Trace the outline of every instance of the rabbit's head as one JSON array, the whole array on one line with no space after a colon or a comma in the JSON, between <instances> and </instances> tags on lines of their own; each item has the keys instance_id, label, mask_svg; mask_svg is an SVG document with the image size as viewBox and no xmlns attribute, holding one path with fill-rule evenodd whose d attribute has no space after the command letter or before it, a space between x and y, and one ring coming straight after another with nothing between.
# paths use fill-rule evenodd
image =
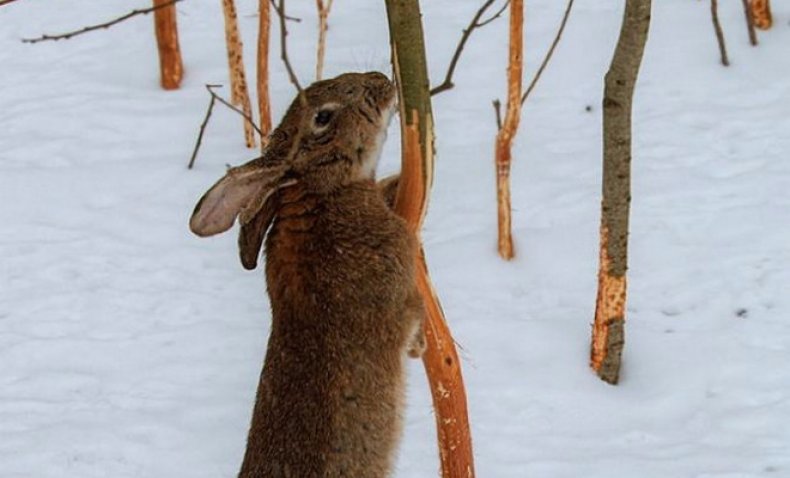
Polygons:
<instances>
[{"instance_id":1,"label":"rabbit's head","mask_svg":"<svg viewBox=\"0 0 790 478\"><path fill-rule=\"evenodd\" d=\"M396 89L386 76L378 72L344 74L332 79L316 82L307 88L293 101L280 124L271 135L269 144L261 157L227 171L226 175L207 191L197 204L190 220L190 230L202 238L229 230L238 215L242 230L240 244L245 241L260 245L264 233L275 213L274 207L268 203L277 189L299 183L307 192L328 193L356 181L373 179L375 170L388 125L395 109ZM242 249L242 261L245 267L254 268L255 264L245 260Z\"/></svg>"}]
</instances>

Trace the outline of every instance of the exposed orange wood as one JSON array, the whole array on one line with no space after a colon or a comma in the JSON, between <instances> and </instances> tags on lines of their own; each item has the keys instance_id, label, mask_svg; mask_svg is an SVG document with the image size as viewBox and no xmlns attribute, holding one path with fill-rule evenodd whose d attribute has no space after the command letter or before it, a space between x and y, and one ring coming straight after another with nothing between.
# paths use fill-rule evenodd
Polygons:
<instances>
[{"instance_id":1,"label":"exposed orange wood","mask_svg":"<svg viewBox=\"0 0 790 478\"><path fill-rule=\"evenodd\" d=\"M773 23L773 21L770 6L770 0L750 0L750 6L755 27L765 30L770 29Z\"/></svg>"},{"instance_id":2,"label":"exposed orange wood","mask_svg":"<svg viewBox=\"0 0 790 478\"><path fill-rule=\"evenodd\" d=\"M617 383L619 375L620 360L624 343L624 332L626 293L626 275L618 276L611 273L611 259L608 253L609 236L606 228L602 226L600 234L600 260L598 278L598 290L593 328L590 364L601 378L611 383Z\"/></svg>"},{"instance_id":3,"label":"exposed orange wood","mask_svg":"<svg viewBox=\"0 0 790 478\"><path fill-rule=\"evenodd\" d=\"M322 76L325 52L326 35L328 28L327 20L332 6L333 0L327 0L326 5L323 0L316 0L319 17L319 32L317 52L316 71L316 80L321 80Z\"/></svg>"},{"instance_id":4,"label":"exposed orange wood","mask_svg":"<svg viewBox=\"0 0 790 478\"><path fill-rule=\"evenodd\" d=\"M179 88L183 75L183 65L179 45L175 4L171 5L154 10L155 31L156 35L160 66L160 81L162 88L169 90ZM156 6L168 3L168 0L154 0L152 5Z\"/></svg>"},{"instance_id":5,"label":"exposed orange wood","mask_svg":"<svg viewBox=\"0 0 790 478\"><path fill-rule=\"evenodd\" d=\"M444 478L474 477L474 469L471 436L468 420L467 400L459 360L451 332L447 324L437 296L430 279L422 248L416 260L416 282L426 307L426 320L424 326L426 337L426 347L423 360L430 386L435 411L442 472ZM415 233L419 234L427 202L430 177L425 169L431 170L423 159L419 135L419 121L417 112L413 110L412 123L403 128L404 159L394 210L404 218Z\"/></svg>"},{"instance_id":6,"label":"exposed orange wood","mask_svg":"<svg viewBox=\"0 0 790 478\"><path fill-rule=\"evenodd\" d=\"M510 37L508 71L508 94L506 114L503 124L496 137L495 156L497 187L498 247L498 252L502 258L509 260L514 257L514 250L512 236L510 186L511 150L513 140L517 132L520 119L523 69L523 0L511 0L510 7L510 20L509 33Z\"/></svg>"},{"instance_id":7,"label":"exposed orange wood","mask_svg":"<svg viewBox=\"0 0 790 478\"><path fill-rule=\"evenodd\" d=\"M259 31L257 57L257 90L261 135L261 147L264 149L268 142L268 136L272 130L272 124L269 89L269 76L268 65L269 61L270 17L270 2L267 0L259 0Z\"/></svg>"}]
</instances>

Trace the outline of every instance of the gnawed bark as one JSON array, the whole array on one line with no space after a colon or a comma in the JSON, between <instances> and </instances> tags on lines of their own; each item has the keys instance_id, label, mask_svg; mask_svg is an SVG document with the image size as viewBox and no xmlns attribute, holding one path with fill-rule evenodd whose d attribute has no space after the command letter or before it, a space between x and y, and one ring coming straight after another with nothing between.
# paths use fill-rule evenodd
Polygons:
<instances>
[{"instance_id":1,"label":"gnawed bark","mask_svg":"<svg viewBox=\"0 0 790 478\"><path fill-rule=\"evenodd\" d=\"M509 260L514 257L514 250L512 236L512 215L510 186L511 154L512 142L517 132L520 119L521 107L523 60L523 0L510 0L510 20L509 35L510 35L508 72L508 96L506 113L502 128L498 132L495 145L495 154L497 197L498 241L498 252L503 259Z\"/></svg>"},{"instance_id":2,"label":"gnawed bark","mask_svg":"<svg viewBox=\"0 0 790 478\"><path fill-rule=\"evenodd\" d=\"M160 65L160 85L167 90L178 89L183 76L183 65L179 45L175 4L167 0L153 0L154 7L169 3L170 5L157 8L154 12L155 31Z\"/></svg>"},{"instance_id":3,"label":"gnawed bark","mask_svg":"<svg viewBox=\"0 0 790 478\"><path fill-rule=\"evenodd\" d=\"M261 148L265 148L268 142L268 136L272 130L272 124L269 89L269 68L270 22L271 15L270 8L270 2L267 0L259 0L259 30L257 56L257 91L261 134Z\"/></svg>"},{"instance_id":4,"label":"gnawed bark","mask_svg":"<svg viewBox=\"0 0 790 478\"><path fill-rule=\"evenodd\" d=\"M227 46L230 75L231 89L231 102L235 105L240 107L248 117L252 117L252 113L245 75L243 62L242 47L238 28L236 10L233 0L222 0L225 23L226 44ZM244 127L245 143L250 149L256 145L254 131L251 122L244 120Z\"/></svg>"},{"instance_id":5,"label":"gnawed bark","mask_svg":"<svg viewBox=\"0 0 790 478\"><path fill-rule=\"evenodd\" d=\"M317 51L316 70L316 80L321 80L322 78L324 59L325 53L326 35L328 27L327 19L332 7L333 0L327 0L325 4L323 0L316 0L319 19L319 31Z\"/></svg>"},{"instance_id":6,"label":"gnawed bark","mask_svg":"<svg viewBox=\"0 0 790 478\"><path fill-rule=\"evenodd\" d=\"M758 28L764 30L770 29L773 23L770 5L770 0L750 0L750 5L752 12L752 17L754 21L754 25Z\"/></svg>"},{"instance_id":7,"label":"gnawed bark","mask_svg":"<svg viewBox=\"0 0 790 478\"><path fill-rule=\"evenodd\" d=\"M613 384L618 382L624 338L627 256L630 201L630 177L632 153L631 119L633 94L648 34L651 8L651 0L627 0L619 38L609 70L606 75L603 105L603 186L598 296L591 345L591 366L604 381Z\"/></svg>"},{"instance_id":8,"label":"gnawed bark","mask_svg":"<svg viewBox=\"0 0 790 478\"><path fill-rule=\"evenodd\" d=\"M403 151L401 177L396 195L395 210L405 218L412 229L418 234L426 212L433 175L434 149L433 123L422 27L418 0L386 0L395 76L399 89L402 141ZM422 250L416 259L417 269L417 284L425 303L427 318L425 325L427 347L423 359L431 390L436 419L442 474L444 478L474 478L474 466L465 390L459 360L453 339L429 277L424 255Z\"/></svg>"}]
</instances>

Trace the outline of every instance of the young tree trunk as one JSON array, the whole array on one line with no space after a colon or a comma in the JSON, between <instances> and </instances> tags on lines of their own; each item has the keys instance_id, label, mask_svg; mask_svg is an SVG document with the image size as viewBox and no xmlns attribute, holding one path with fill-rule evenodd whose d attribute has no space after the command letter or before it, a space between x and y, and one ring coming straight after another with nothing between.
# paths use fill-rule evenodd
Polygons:
<instances>
[{"instance_id":1,"label":"young tree trunk","mask_svg":"<svg viewBox=\"0 0 790 478\"><path fill-rule=\"evenodd\" d=\"M222 0L225 23L226 42L228 54L228 58L231 84L231 103L240 107L248 117L252 117L252 113L243 64L242 45L240 38L237 22L237 18L235 6L233 0ZM244 120L244 127L245 140L247 147L251 148L255 146L255 134L251 122Z\"/></svg>"},{"instance_id":2,"label":"young tree trunk","mask_svg":"<svg viewBox=\"0 0 790 478\"><path fill-rule=\"evenodd\" d=\"M509 53L508 76L508 95L506 115L502 127L497 134L495 146L495 154L497 193L498 241L498 252L503 259L509 260L514 257L514 251L512 237L510 179L512 142L517 132L520 118L523 62L523 0L511 0L510 4Z\"/></svg>"},{"instance_id":3,"label":"young tree trunk","mask_svg":"<svg viewBox=\"0 0 790 478\"><path fill-rule=\"evenodd\" d=\"M267 0L259 0L259 31L257 55L257 90L260 121L261 137L261 148L265 148L268 142L268 136L272 130L272 122L270 105L269 84L269 75L268 66L269 60L270 18L270 2Z\"/></svg>"},{"instance_id":4,"label":"young tree trunk","mask_svg":"<svg viewBox=\"0 0 790 478\"><path fill-rule=\"evenodd\" d=\"M749 0L742 0L749 39L751 46L757 46L758 42L755 29L754 22L751 9L749 4Z\"/></svg>"},{"instance_id":5,"label":"young tree trunk","mask_svg":"<svg viewBox=\"0 0 790 478\"><path fill-rule=\"evenodd\" d=\"M333 0L328 0L325 5L324 0L316 0L319 18L319 33L317 50L316 73L316 80L321 80L322 78L323 67L325 52L326 35L328 28L327 20L332 6Z\"/></svg>"},{"instance_id":6,"label":"young tree trunk","mask_svg":"<svg viewBox=\"0 0 790 478\"><path fill-rule=\"evenodd\" d=\"M402 142L403 151L401 177L396 195L395 210L406 219L411 228L418 234L426 211L433 174L434 152L433 123L419 0L386 0L395 76L399 89ZM429 277L423 251L417 258L417 283L426 305L427 319L425 325L427 347L423 359L431 389L436 419L442 474L444 478L474 478L474 467L465 388L455 344Z\"/></svg>"},{"instance_id":7,"label":"young tree trunk","mask_svg":"<svg viewBox=\"0 0 790 478\"><path fill-rule=\"evenodd\" d=\"M730 65L726 49L726 46L723 32L718 16L718 4L717 0L711 0L711 11L712 21L720 53L721 62L723 66L728 66Z\"/></svg>"},{"instance_id":8,"label":"young tree trunk","mask_svg":"<svg viewBox=\"0 0 790 478\"><path fill-rule=\"evenodd\" d=\"M600 236L600 261L598 279L598 292L592 336L591 357L591 366L604 381L613 384L618 383L624 336L629 209L631 197L630 187L632 98L648 34L651 11L651 0L626 0L624 16L619 38L609 70L606 75L603 105L603 191Z\"/></svg>"},{"instance_id":9,"label":"young tree trunk","mask_svg":"<svg viewBox=\"0 0 790 478\"><path fill-rule=\"evenodd\" d=\"M773 23L770 5L770 0L750 0L750 4L752 13L752 17L754 21L754 25L758 28L765 30L770 29Z\"/></svg>"},{"instance_id":10,"label":"young tree trunk","mask_svg":"<svg viewBox=\"0 0 790 478\"><path fill-rule=\"evenodd\" d=\"M160 66L160 81L162 88L169 90L179 88L183 73L183 66L179 46L175 4L171 5L154 10L155 31L156 35ZM168 2L168 0L153 0L154 7Z\"/></svg>"}]
</instances>

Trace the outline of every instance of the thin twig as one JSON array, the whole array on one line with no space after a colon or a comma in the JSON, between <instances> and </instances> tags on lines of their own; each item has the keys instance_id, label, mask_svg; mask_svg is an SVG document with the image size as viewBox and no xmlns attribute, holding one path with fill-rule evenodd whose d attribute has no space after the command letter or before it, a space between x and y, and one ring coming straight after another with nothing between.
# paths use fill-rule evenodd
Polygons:
<instances>
[{"instance_id":1,"label":"thin twig","mask_svg":"<svg viewBox=\"0 0 790 478\"><path fill-rule=\"evenodd\" d=\"M509 3L509 0L506 1L502 9L490 18L480 23L480 19L487 9L493 4L495 0L486 0L473 17L468 26L464 29L460 40L453 55L443 82L429 91L432 96L453 88L454 86L452 79L456 67L466 43L474 30L486 25L500 16Z\"/></svg>"},{"instance_id":2,"label":"thin twig","mask_svg":"<svg viewBox=\"0 0 790 478\"><path fill-rule=\"evenodd\" d=\"M85 27L79 30L55 35L44 34L40 37L34 38L27 38L20 40L24 43L36 43L50 40L55 41L63 39L67 39L93 31L101 29L106 29L114 25L139 15L146 15L156 10L170 6L183 0L172 0L149 8L132 10L131 12L107 22L95 25Z\"/></svg>"},{"instance_id":3,"label":"thin twig","mask_svg":"<svg viewBox=\"0 0 790 478\"><path fill-rule=\"evenodd\" d=\"M302 19L301 18L285 15L284 16L285 20L292 21L298 23L302 21ZM276 3L275 0L270 0L271 5L272 5L277 11L278 7Z\"/></svg>"},{"instance_id":4,"label":"thin twig","mask_svg":"<svg viewBox=\"0 0 790 478\"><path fill-rule=\"evenodd\" d=\"M574 2L574 0L569 0L556 35L548 51L535 75L521 98L521 104L523 105L529 95L535 87L538 81L550 60L561 38L561 36L565 28L571 10Z\"/></svg>"},{"instance_id":5,"label":"thin twig","mask_svg":"<svg viewBox=\"0 0 790 478\"><path fill-rule=\"evenodd\" d=\"M0 7L3 6L4 6L17 0L0 0Z\"/></svg>"},{"instance_id":6,"label":"thin twig","mask_svg":"<svg viewBox=\"0 0 790 478\"><path fill-rule=\"evenodd\" d=\"M212 89L222 87L222 85L214 85L208 84L206 88L212 96L214 98L218 101L234 111L243 117L255 130L262 139L263 133L253 119L243 111L215 93Z\"/></svg>"},{"instance_id":7,"label":"thin twig","mask_svg":"<svg viewBox=\"0 0 790 478\"><path fill-rule=\"evenodd\" d=\"M259 127L255 123L252 118L213 91L216 88L220 88L224 85L218 84L206 84L205 86L210 95L210 100L205 117L200 127L199 133L193 153L188 165L188 169L192 169L202 142L203 135L212 113L215 103L218 102L224 105L243 117L259 135L262 141L264 138L264 134Z\"/></svg>"},{"instance_id":8,"label":"thin twig","mask_svg":"<svg viewBox=\"0 0 790 478\"><path fill-rule=\"evenodd\" d=\"M718 14L718 5L717 0L711 0L711 8L712 20L714 27L715 32L718 43L720 53L722 65L727 66L730 64L728 58L725 44L724 35L719 21Z\"/></svg>"},{"instance_id":9,"label":"thin twig","mask_svg":"<svg viewBox=\"0 0 790 478\"><path fill-rule=\"evenodd\" d=\"M498 12L496 13L490 18L486 20L477 23L476 26L477 28L485 26L500 17L501 15L507 8L509 6L510 0L506 0Z\"/></svg>"},{"instance_id":10,"label":"thin twig","mask_svg":"<svg viewBox=\"0 0 790 478\"><path fill-rule=\"evenodd\" d=\"M199 133L192 155L188 164L188 169L192 169L194 165L199 149L201 145L204 132L211 116L216 99L216 96L212 94L210 100L204 119L200 127ZM220 86L218 85L211 85L214 86Z\"/></svg>"},{"instance_id":11,"label":"thin twig","mask_svg":"<svg viewBox=\"0 0 790 478\"><path fill-rule=\"evenodd\" d=\"M753 15L748 0L742 0L747 27L748 34L750 43L753 47L758 45L758 40L756 34Z\"/></svg>"},{"instance_id":12,"label":"thin twig","mask_svg":"<svg viewBox=\"0 0 790 478\"><path fill-rule=\"evenodd\" d=\"M286 68L291 82L296 88L301 98L303 89L302 88L288 58L286 38L288 34L286 26L286 17L284 0L279 0L279 4L274 4L275 10L279 16L280 30L280 39L281 37L280 48L281 58Z\"/></svg>"},{"instance_id":13,"label":"thin twig","mask_svg":"<svg viewBox=\"0 0 790 478\"><path fill-rule=\"evenodd\" d=\"M501 103L499 99L497 99L492 102L495 111L497 128L499 130L501 130L502 126L501 107Z\"/></svg>"}]
</instances>

